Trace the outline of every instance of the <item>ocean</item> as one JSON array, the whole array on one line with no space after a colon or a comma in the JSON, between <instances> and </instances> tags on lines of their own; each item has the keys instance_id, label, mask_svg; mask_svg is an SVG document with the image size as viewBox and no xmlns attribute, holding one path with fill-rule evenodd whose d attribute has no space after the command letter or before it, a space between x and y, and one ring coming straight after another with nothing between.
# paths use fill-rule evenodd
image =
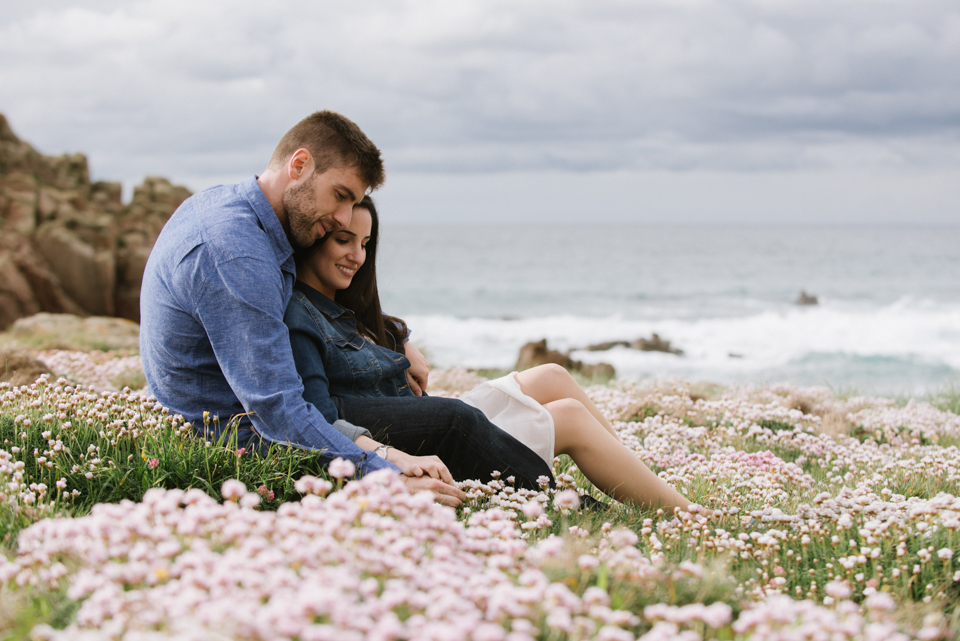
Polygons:
<instances>
[{"instance_id":1,"label":"ocean","mask_svg":"<svg viewBox=\"0 0 960 641\"><path fill-rule=\"evenodd\" d=\"M408 320L414 340L434 366L511 369L524 342L546 338L550 346L585 362L610 362L620 379L635 380L669 377L726 384L737 382L825 385L843 393L895 395L929 393L960 382L960 227L860 226L525 225L521 226L394 225L383 228L378 266L384 310ZM624 347L597 352L582 349L594 343L648 338L655 332L684 354L640 351ZM818 298L818 305L794 304L802 290Z\"/></svg>"}]
</instances>

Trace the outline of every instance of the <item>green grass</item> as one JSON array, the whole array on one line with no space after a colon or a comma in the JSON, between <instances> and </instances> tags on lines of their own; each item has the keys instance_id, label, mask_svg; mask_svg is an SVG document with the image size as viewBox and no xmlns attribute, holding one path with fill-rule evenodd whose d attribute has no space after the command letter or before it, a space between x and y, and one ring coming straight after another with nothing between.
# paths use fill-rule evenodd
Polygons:
<instances>
[{"instance_id":1,"label":"green grass","mask_svg":"<svg viewBox=\"0 0 960 641\"><path fill-rule=\"evenodd\" d=\"M67 598L65 588L54 590L28 588L13 590L0 586L0 641L24 640L32 638L30 634L33 628L41 624L47 624L59 630L72 623L80 604Z\"/></svg>"},{"instance_id":2,"label":"green grass","mask_svg":"<svg viewBox=\"0 0 960 641\"><path fill-rule=\"evenodd\" d=\"M22 429L8 413L0 416L0 447L8 450L15 444L21 449L24 477L35 483L45 483L51 495L58 494L51 503L52 513L73 516L86 514L95 503L116 503L122 500L140 501L146 491L152 488L179 489L198 488L219 500L221 483L229 479L240 479L252 490L264 486L275 494L272 501L264 500L263 507L270 510L285 501L299 500L300 496L294 489L295 480L306 474L327 478L322 453L281 446L272 446L264 452L244 451L239 455L237 445L227 436L208 442L196 437L191 430L169 428L156 430L145 429L139 436L103 437L107 421L97 421L90 425L74 418L75 425L65 429L65 421L54 419L42 425L51 432L51 439L44 439L40 429ZM20 530L33 522L40 513L28 510L17 514L0 508L0 542L7 546L13 545ZM33 456L22 453L50 451L49 441L57 439L62 443L62 450L47 458L55 464L50 468ZM55 486L60 479L66 479L66 491L62 496ZM93 471L91 480L86 478L91 461L101 461ZM81 492L77 497L66 496L73 488ZM224 430L223 434L234 434L234 430Z\"/></svg>"},{"instance_id":3,"label":"green grass","mask_svg":"<svg viewBox=\"0 0 960 641\"><path fill-rule=\"evenodd\" d=\"M944 386L937 392L930 395L925 399L936 407L944 411L949 411L960 416L960 382L953 382Z\"/></svg>"}]
</instances>

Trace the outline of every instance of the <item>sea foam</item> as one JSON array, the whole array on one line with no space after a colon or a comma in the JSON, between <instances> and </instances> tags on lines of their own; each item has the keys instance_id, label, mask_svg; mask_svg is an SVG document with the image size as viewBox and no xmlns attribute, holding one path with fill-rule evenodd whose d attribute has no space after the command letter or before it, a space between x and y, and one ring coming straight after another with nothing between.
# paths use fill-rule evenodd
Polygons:
<instances>
[{"instance_id":1,"label":"sea foam","mask_svg":"<svg viewBox=\"0 0 960 641\"><path fill-rule=\"evenodd\" d=\"M465 318L437 315L407 317L415 340L438 367L511 368L523 343L546 338L550 346L585 362L605 361L614 365L621 377L631 379L673 375L721 382L790 380L816 384L864 385L876 391L899 392L934 387L960 374L960 306L904 298L890 305L878 307L828 302L812 307L785 306L739 317L644 320L614 316L602 318L570 315L515 319ZM646 337L655 332L685 352L682 356L657 352L644 352L620 347L598 353L582 350L589 344Z\"/></svg>"}]
</instances>

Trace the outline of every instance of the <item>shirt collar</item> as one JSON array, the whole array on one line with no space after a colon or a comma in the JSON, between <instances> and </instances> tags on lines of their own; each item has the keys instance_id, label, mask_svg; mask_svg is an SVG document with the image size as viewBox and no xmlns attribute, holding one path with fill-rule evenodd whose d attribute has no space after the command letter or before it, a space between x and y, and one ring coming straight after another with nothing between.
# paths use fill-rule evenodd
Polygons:
<instances>
[{"instance_id":1,"label":"shirt collar","mask_svg":"<svg viewBox=\"0 0 960 641\"><path fill-rule=\"evenodd\" d=\"M336 319L343 315L353 316L351 312L313 288L298 280L293 287L305 294L313 305L326 316L332 319Z\"/></svg>"},{"instance_id":2,"label":"shirt collar","mask_svg":"<svg viewBox=\"0 0 960 641\"><path fill-rule=\"evenodd\" d=\"M279 265L283 265L292 258L294 250L282 226L276 213L257 182L258 176L254 175L240 183L240 192L252 207L269 239L276 256Z\"/></svg>"}]
</instances>

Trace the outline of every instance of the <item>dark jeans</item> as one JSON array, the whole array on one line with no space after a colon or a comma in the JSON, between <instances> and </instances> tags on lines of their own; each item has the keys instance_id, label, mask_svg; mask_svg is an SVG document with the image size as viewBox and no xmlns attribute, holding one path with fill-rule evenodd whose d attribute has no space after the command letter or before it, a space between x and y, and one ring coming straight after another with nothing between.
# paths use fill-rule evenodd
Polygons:
<instances>
[{"instance_id":1,"label":"dark jeans","mask_svg":"<svg viewBox=\"0 0 960 641\"><path fill-rule=\"evenodd\" d=\"M412 455L436 455L445 463L455 480L478 479L485 482L491 479L490 472L496 470L501 472L501 479L511 476L516 477L516 486L538 490L537 477L544 476L550 479L550 486L554 485L552 471L540 457L519 441L490 422L482 412L456 399L423 396L419 397L366 397L360 398L334 397L341 418L370 430L374 439Z\"/></svg>"}]
</instances>

